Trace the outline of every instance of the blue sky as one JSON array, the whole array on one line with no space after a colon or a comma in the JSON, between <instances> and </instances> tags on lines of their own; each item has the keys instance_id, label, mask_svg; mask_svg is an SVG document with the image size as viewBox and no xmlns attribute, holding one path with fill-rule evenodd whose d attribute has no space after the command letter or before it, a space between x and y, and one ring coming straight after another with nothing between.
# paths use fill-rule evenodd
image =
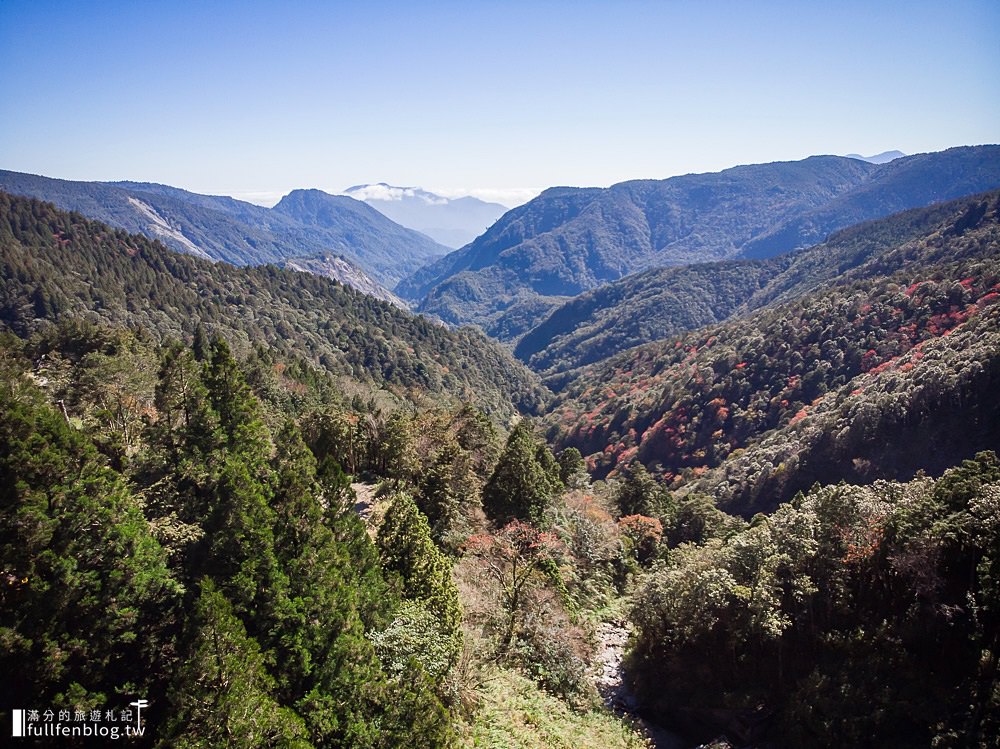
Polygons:
<instances>
[{"instance_id":1,"label":"blue sky","mask_svg":"<svg viewBox=\"0 0 1000 749\"><path fill-rule=\"evenodd\" d=\"M554 0L523 2L114 2L3 0L0 5L0 167L70 179L147 180L267 202L296 187L318 187L335 193L353 184L380 181L497 198L510 205L550 185L599 185L827 153L920 152L1000 140L1000 4L994 0L959 2L561 2Z\"/></svg>"}]
</instances>

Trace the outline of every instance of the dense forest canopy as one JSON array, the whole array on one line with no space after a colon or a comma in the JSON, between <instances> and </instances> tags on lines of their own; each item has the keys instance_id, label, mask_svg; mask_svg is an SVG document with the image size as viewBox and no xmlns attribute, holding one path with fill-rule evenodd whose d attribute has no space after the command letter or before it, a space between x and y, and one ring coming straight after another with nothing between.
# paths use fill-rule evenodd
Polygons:
<instances>
[{"instance_id":1,"label":"dense forest canopy","mask_svg":"<svg viewBox=\"0 0 1000 749\"><path fill-rule=\"evenodd\" d=\"M896 238L890 219L867 226L862 236L879 249L847 273L794 300L770 305L748 316L633 349L574 373L546 418L556 445L577 447L601 476L638 459L676 489L689 484L716 495L728 508L745 514L770 509L815 482L909 477L920 468L937 471L996 443L1000 421L996 398L1000 361L997 300L1000 286L1000 193L990 193L925 213L924 233L878 244L883 234ZM861 245L858 237L849 238L848 247ZM912 215L899 217L909 230Z\"/></svg>"}]
</instances>

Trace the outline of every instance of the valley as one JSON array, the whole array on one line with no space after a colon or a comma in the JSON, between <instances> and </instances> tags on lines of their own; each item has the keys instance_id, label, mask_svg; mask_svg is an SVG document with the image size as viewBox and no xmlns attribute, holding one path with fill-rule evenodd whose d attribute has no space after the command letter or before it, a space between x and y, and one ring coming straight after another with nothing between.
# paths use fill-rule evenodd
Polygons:
<instances>
[{"instance_id":1,"label":"valley","mask_svg":"<svg viewBox=\"0 0 1000 749\"><path fill-rule=\"evenodd\" d=\"M0 579L3 700L92 707L136 690L151 696L145 746L444 747L638 747L987 746L1000 731L1000 396L1000 146L975 146L885 160L824 156L596 188L557 187L508 212L455 252L350 197L297 188L270 209L157 184L73 182L0 171Z\"/></svg>"}]
</instances>

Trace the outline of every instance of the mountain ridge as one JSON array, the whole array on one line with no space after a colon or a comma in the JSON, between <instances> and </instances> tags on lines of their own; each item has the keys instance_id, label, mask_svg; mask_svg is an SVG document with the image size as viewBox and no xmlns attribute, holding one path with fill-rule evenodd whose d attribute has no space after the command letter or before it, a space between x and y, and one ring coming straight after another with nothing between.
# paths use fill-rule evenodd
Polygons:
<instances>
[{"instance_id":1,"label":"mountain ridge","mask_svg":"<svg viewBox=\"0 0 1000 749\"><path fill-rule=\"evenodd\" d=\"M935 471L1000 443L1000 305L1000 189L937 206L919 209L844 231L842 254L829 253L831 266L857 252L855 266L815 286L806 285L745 315L632 348L569 373L546 419L551 439L560 447L577 447L600 478L637 460L679 491L707 493L725 509L746 516L769 510L816 482L870 482L879 478L905 479L921 468Z\"/></svg>"},{"instance_id":2,"label":"mountain ridge","mask_svg":"<svg viewBox=\"0 0 1000 749\"><path fill-rule=\"evenodd\" d=\"M365 204L345 197L325 214L326 223L302 221L283 212L223 196L208 196L157 183L135 182L86 182L65 180L0 170L0 190L50 201L63 209L76 211L88 217L130 231L161 239L173 249L239 265L278 263L332 253L345 257L361 274L372 277L369 282L391 287L407 269L414 269L447 249L418 233L398 225Z\"/></svg>"},{"instance_id":3,"label":"mountain ridge","mask_svg":"<svg viewBox=\"0 0 1000 749\"><path fill-rule=\"evenodd\" d=\"M236 267L172 251L160 242L55 208L52 204L0 192L0 324L23 338L65 318L107 327L142 329L159 341L191 339L199 322L210 335L223 335L235 349L247 354L256 346L306 361L333 374L394 391L402 399L425 391L457 401L470 401L506 420L519 410L534 412L548 397L535 376L494 341L471 329L453 331L329 279L272 266Z\"/></svg>"},{"instance_id":4,"label":"mountain ridge","mask_svg":"<svg viewBox=\"0 0 1000 749\"><path fill-rule=\"evenodd\" d=\"M769 257L819 242L833 231L865 220L991 188L1000 184L1000 146L973 146L905 157L882 165L836 156L814 156L800 161L738 166L716 173L685 175L662 180L635 180L603 188L551 188L532 201L509 212L473 243L422 268L396 286L395 292L418 303L418 309L453 324L476 323L489 332L508 311L529 297L574 296L638 271L656 267L748 257ZM512 331L511 339L528 331L524 328Z\"/></svg>"}]
</instances>

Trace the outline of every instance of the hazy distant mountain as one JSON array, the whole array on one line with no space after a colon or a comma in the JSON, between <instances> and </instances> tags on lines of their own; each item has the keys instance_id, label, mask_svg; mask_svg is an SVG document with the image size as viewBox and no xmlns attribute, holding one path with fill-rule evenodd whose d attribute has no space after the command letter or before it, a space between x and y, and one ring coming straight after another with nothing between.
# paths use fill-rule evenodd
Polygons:
<instances>
[{"instance_id":1,"label":"hazy distant mountain","mask_svg":"<svg viewBox=\"0 0 1000 749\"><path fill-rule=\"evenodd\" d=\"M871 156L863 156L859 154L847 154L847 158L859 159L874 164L884 164L894 160L906 156L903 152L896 150L890 150Z\"/></svg>"},{"instance_id":2,"label":"hazy distant mountain","mask_svg":"<svg viewBox=\"0 0 1000 749\"><path fill-rule=\"evenodd\" d=\"M511 339L533 326L519 306L529 303L544 310L536 298L575 295L644 269L745 257L769 257L822 241L831 232L867 220L1000 186L1000 146L980 146L906 157L881 165L844 157L816 156L801 161L742 166L716 173L620 183L609 188L551 188L530 202L505 214L493 227L469 245L418 271L394 289L401 297L420 300L419 309L453 323L474 322L493 332L501 321ZM512 317L528 325L516 328L507 323Z\"/></svg>"},{"instance_id":3,"label":"hazy distant mountain","mask_svg":"<svg viewBox=\"0 0 1000 749\"><path fill-rule=\"evenodd\" d=\"M393 286L399 279L448 250L425 236L396 224L366 204L344 197L326 196L324 211L293 215L296 210L270 209L226 197L201 195L161 184L128 182L107 183L70 181L0 170L0 190L50 201L63 209L76 211L87 217L160 240L175 250L240 265L281 264L290 259L337 255L358 268L338 280L348 284L366 274L372 277L364 283Z\"/></svg>"},{"instance_id":4,"label":"hazy distant mountain","mask_svg":"<svg viewBox=\"0 0 1000 749\"><path fill-rule=\"evenodd\" d=\"M400 187L379 183L353 186L344 191L346 195L367 203L397 223L424 233L441 244L454 248L461 247L475 239L508 210L504 205L486 202L473 197L450 199L416 187Z\"/></svg>"}]
</instances>

